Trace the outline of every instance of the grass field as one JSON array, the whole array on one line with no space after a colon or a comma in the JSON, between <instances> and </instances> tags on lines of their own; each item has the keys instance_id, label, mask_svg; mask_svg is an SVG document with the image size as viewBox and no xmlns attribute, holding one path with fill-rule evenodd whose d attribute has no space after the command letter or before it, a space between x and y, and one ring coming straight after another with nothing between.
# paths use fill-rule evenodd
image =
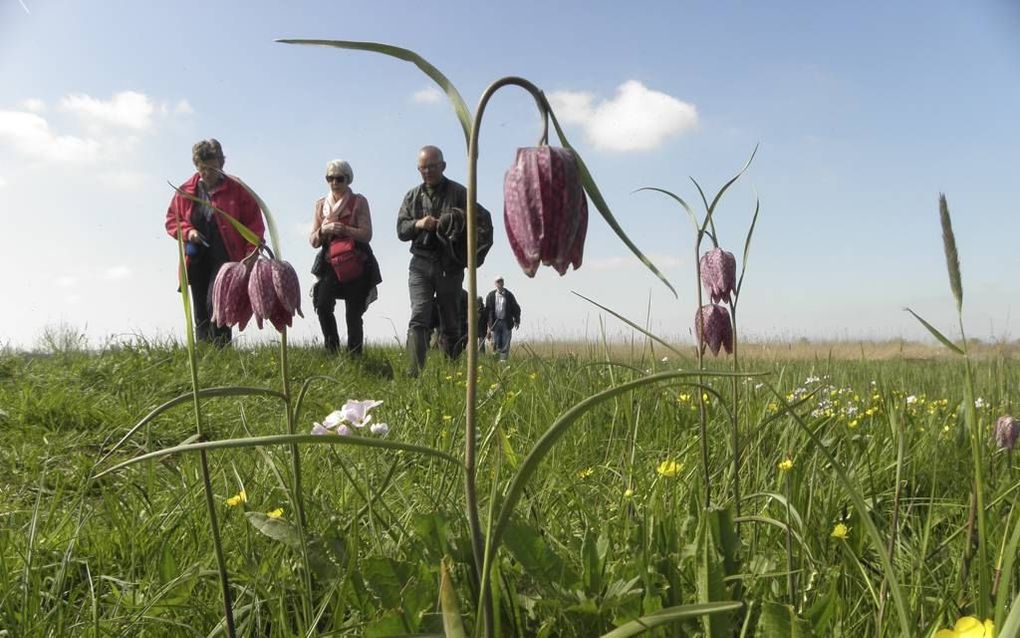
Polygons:
<instances>
[{"instance_id":1,"label":"grass field","mask_svg":"<svg viewBox=\"0 0 1020 638\"><path fill-rule=\"evenodd\" d=\"M742 369L764 375L739 378L736 408L741 439L739 516L733 497L730 378L706 377L709 472L701 463L696 376L663 379L597 402L566 429L524 485L492 567L496 630L504 636L597 636L665 609L733 599L743 604L709 616L683 615L650 631L652 635L926 636L983 607L1000 620L1016 605L1019 477L1016 458L993 444L995 418L1016 409L1019 366L1007 349L990 349L972 362L982 450L987 560L979 565L972 499L973 463L962 408L962 361L915 353L878 359L823 348L808 356L746 346ZM191 399L159 415L118 446L125 434L155 407L191 391L187 349L168 344L142 344L92 352L58 346L45 353L0 355L0 490L0 627L7 636L203 636L223 633L224 610L197 452L186 452L133 464L96 478L97 473L137 456L177 445L196 433ZM262 445L209 451L212 489L239 635L444 635L439 575L446 563L461 617L470 631L479 628L478 588L465 509L463 467L443 458L408 451L332 443L341 439L332 435L299 445L305 526L298 528L290 446ZM508 366L483 358L478 385L478 488L483 522L494 520L515 475L545 431L570 407L606 389L654 374L696 368L696 361L639 341L627 345L541 344L518 348ZM375 347L363 361L329 357L315 349L291 347L289 365L297 432L306 432L349 398L383 400L372 415L391 429L382 440L433 448L460 460L464 443L464 362L449 363L433 354L421 379L406 379L401 351ZM277 397L248 395L202 399L205 439L220 440L283 434L288 429L284 404ZM279 349L198 351L200 387L241 386L280 390ZM995 576L995 589L979 602L981 573ZM710 482L711 505L706 509L705 475Z\"/></svg>"}]
</instances>

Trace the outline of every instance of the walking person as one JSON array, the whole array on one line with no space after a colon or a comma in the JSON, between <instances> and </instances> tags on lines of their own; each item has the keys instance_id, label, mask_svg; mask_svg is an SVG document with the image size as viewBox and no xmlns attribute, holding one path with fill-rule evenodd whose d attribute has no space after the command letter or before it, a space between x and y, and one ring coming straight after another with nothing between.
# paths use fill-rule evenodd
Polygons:
<instances>
[{"instance_id":1,"label":"walking person","mask_svg":"<svg viewBox=\"0 0 1020 638\"><path fill-rule=\"evenodd\" d=\"M500 361L506 361L509 353L512 331L519 328L521 309L513 293L504 287L504 279L500 276L495 279L495 289L489 293L486 299L485 306L488 317L487 326L487 334L492 336L494 350L499 356Z\"/></svg>"},{"instance_id":2,"label":"walking person","mask_svg":"<svg viewBox=\"0 0 1020 638\"><path fill-rule=\"evenodd\" d=\"M410 376L417 377L425 363L433 300L437 304L443 333L442 343L445 354L451 359L457 358L463 347L458 309L459 296L464 278L465 261L467 192L464 186L443 176L446 166L441 149L434 146L425 146L418 152L417 167L423 182L409 191L404 198L397 217L397 234L399 239L410 243L411 259L409 265L408 285L411 310L407 338ZM477 208L477 257L481 263L492 244L491 215L480 204Z\"/></svg>"},{"instance_id":3,"label":"walking person","mask_svg":"<svg viewBox=\"0 0 1020 638\"><path fill-rule=\"evenodd\" d=\"M176 240L179 232L185 244L186 268L191 295L196 339L224 346L231 342L232 332L230 328L217 326L210 320L213 314L212 288L218 271L225 263L240 261L255 249L221 214L215 212L213 208L223 211L254 233L260 240L264 240L264 224L261 210L253 197L242 185L222 171L226 160L220 142L213 138L195 143L192 149L192 159L196 173L180 187L181 191L201 201L197 203L177 192L172 198L165 217L165 227L168 234Z\"/></svg>"},{"instance_id":4,"label":"walking person","mask_svg":"<svg viewBox=\"0 0 1020 638\"><path fill-rule=\"evenodd\" d=\"M369 204L365 197L352 191L353 171L349 163L343 160L332 160L327 164L325 178L330 191L315 202L312 232L309 239L311 246L320 250L312 270L318 279L312 290L313 303L323 336L326 350L333 354L339 351L340 339L334 310L338 299L344 299L347 336L347 351L353 356L361 356L364 342L363 317L369 303L377 297L377 286L382 280L379 267L370 245L373 233Z\"/></svg>"}]
</instances>

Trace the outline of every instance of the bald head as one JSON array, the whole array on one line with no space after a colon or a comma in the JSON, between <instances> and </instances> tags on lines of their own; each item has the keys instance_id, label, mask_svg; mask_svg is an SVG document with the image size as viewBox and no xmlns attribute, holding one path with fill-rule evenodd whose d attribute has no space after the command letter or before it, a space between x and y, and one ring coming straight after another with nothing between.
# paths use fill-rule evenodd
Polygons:
<instances>
[{"instance_id":1,"label":"bald head","mask_svg":"<svg viewBox=\"0 0 1020 638\"><path fill-rule=\"evenodd\" d=\"M442 152L437 146L425 146L419 150L417 163L418 169L422 177L424 183L429 186L434 186L441 182L443 178L443 173L446 167Z\"/></svg>"}]
</instances>

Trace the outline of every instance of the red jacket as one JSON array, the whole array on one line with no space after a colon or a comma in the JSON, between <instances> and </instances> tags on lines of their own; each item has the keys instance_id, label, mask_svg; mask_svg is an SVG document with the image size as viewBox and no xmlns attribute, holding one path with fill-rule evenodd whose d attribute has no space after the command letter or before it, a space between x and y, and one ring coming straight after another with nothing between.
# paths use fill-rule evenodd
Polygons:
<instances>
[{"instance_id":1,"label":"red jacket","mask_svg":"<svg viewBox=\"0 0 1020 638\"><path fill-rule=\"evenodd\" d=\"M261 211L257 203L244 187L230 177L225 175L220 186L211 196L212 205L229 214L263 240L265 229ZM191 222L191 215L194 203L175 192L167 211L165 225L168 234L176 239L179 227L186 242L188 232L194 228ZM240 261L253 250L253 246L241 236L223 216L214 212L213 216L216 221L220 236L231 261ZM190 195L195 195L200 175L196 172L188 181L181 185L180 189Z\"/></svg>"}]
</instances>

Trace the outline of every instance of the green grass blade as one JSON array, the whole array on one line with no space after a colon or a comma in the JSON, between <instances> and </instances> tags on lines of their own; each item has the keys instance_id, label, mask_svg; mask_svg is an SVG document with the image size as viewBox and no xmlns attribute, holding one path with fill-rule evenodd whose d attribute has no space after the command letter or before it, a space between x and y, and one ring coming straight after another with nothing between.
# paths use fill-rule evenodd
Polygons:
<instances>
[{"instance_id":1,"label":"green grass blade","mask_svg":"<svg viewBox=\"0 0 1020 638\"><path fill-rule=\"evenodd\" d=\"M574 153L584 188L592 202L608 225L639 260L668 287L674 296L678 297L676 290L668 280L654 264L644 255L630 239L616 220L601 193L582 158L575 148L570 145L554 113L550 107L549 115L563 147L571 149Z\"/></svg>"},{"instance_id":2,"label":"green grass blade","mask_svg":"<svg viewBox=\"0 0 1020 638\"><path fill-rule=\"evenodd\" d=\"M885 548L885 541L871 517L871 510L860 491L844 467L824 444L816 433L794 411L783 395L773 385L766 383L778 402L791 417L795 423L811 441L819 452L825 457L840 483L851 499L858 513L861 524L865 529L872 542L872 549L878 556L882 564L900 623L903 637L910 638L912 628L903 595L895 569Z\"/></svg>"},{"instance_id":3,"label":"green grass blade","mask_svg":"<svg viewBox=\"0 0 1020 638\"><path fill-rule=\"evenodd\" d=\"M755 211L745 239L743 255L740 275L735 290L735 298L739 296L747 266L749 255L749 251L753 235L760 210L760 200L756 199Z\"/></svg>"},{"instance_id":4,"label":"green grass blade","mask_svg":"<svg viewBox=\"0 0 1020 638\"><path fill-rule=\"evenodd\" d=\"M998 589L996 601L994 622L996 627L1002 626L1006 605L1011 588L1015 562L1020 551L1020 516L1015 520L1012 532L1009 536L1008 544L1003 549L1003 555L1002 564L1000 568L1001 580L998 584ZM1020 599L1013 604L1013 614L1020 606ZM1020 631L1015 631L1013 635L1020 635ZM1002 636L1011 635L1002 632Z\"/></svg>"},{"instance_id":5,"label":"green grass blade","mask_svg":"<svg viewBox=\"0 0 1020 638\"><path fill-rule=\"evenodd\" d=\"M446 558L441 561L440 586L440 604L445 638L466 638L466 633L460 613L456 590L453 586Z\"/></svg>"},{"instance_id":6,"label":"green grass blade","mask_svg":"<svg viewBox=\"0 0 1020 638\"><path fill-rule=\"evenodd\" d=\"M1010 613L1006 619L1005 623L1000 627L996 626L997 635L1003 638L1020 636L1020 594L1013 601Z\"/></svg>"},{"instance_id":7,"label":"green grass blade","mask_svg":"<svg viewBox=\"0 0 1020 638\"><path fill-rule=\"evenodd\" d=\"M932 325L922 318L910 308L905 308L903 309L911 314L934 336L945 346L954 352L960 355L965 355L964 351L953 343Z\"/></svg>"},{"instance_id":8,"label":"green grass blade","mask_svg":"<svg viewBox=\"0 0 1020 638\"><path fill-rule=\"evenodd\" d=\"M236 448L247 448L263 446L296 444L345 445L360 446L395 451L405 451L441 459L457 465L462 465L458 459L447 453L428 447L382 439L356 436L319 435L305 434L286 434L211 441L176 446L158 450L127 460L96 474L95 479L143 461L187 452Z\"/></svg>"},{"instance_id":9,"label":"green grass blade","mask_svg":"<svg viewBox=\"0 0 1020 638\"><path fill-rule=\"evenodd\" d=\"M717 193L708 209L707 217L705 223L707 224L712 216L716 206L725 192L734 183L744 174L751 164L756 155L759 145L756 144L751 155L745 164L736 175L729 180Z\"/></svg>"},{"instance_id":10,"label":"green grass blade","mask_svg":"<svg viewBox=\"0 0 1020 638\"><path fill-rule=\"evenodd\" d=\"M498 548L500 541L515 507L522 495L526 484L535 473L538 466L565 432L592 407L626 392L657 383L685 377L729 377L733 376L746 377L760 375L719 371L670 371L647 376L609 388L579 402L558 417L535 444L515 474L508 488L496 522L492 528L491 552Z\"/></svg>"},{"instance_id":11,"label":"green grass blade","mask_svg":"<svg viewBox=\"0 0 1020 638\"><path fill-rule=\"evenodd\" d=\"M678 202L687 213L692 224L693 229L696 235L700 230L700 226L695 213L692 208L688 205L684 199L670 191L661 188L653 187L643 187L633 191L636 192L647 191L658 192L664 194Z\"/></svg>"},{"instance_id":12,"label":"green grass blade","mask_svg":"<svg viewBox=\"0 0 1020 638\"><path fill-rule=\"evenodd\" d=\"M683 357L685 354L673 346L656 335L644 329L635 323L614 311L575 291L570 291L575 295L611 314L636 330L662 345L678 356Z\"/></svg>"},{"instance_id":13,"label":"green grass blade","mask_svg":"<svg viewBox=\"0 0 1020 638\"><path fill-rule=\"evenodd\" d=\"M601 638L629 638L640 635L656 627L679 621L704 616L732 612L736 611L743 607L743 602L732 602L704 603L683 605L666 608L624 624L610 632L602 635Z\"/></svg>"},{"instance_id":14,"label":"green grass blade","mask_svg":"<svg viewBox=\"0 0 1020 638\"><path fill-rule=\"evenodd\" d=\"M194 400L194 392L189 392L178 396L162 404L154 409L130 429L123 436L96 464L99 465L119 449L140 429L160 415L174 407ZM204 388L198 391L198 397L203 398L230 396L266 396L278 398L286 402L287 398L284 394L270 389L253 387L234 386Z\"/></svg>"},{"instance_id":15,"label":"green grass blade","mask_svg":"<svg viewBox=\"0 0 1020 638\"><path fill-rule=\"evenodd\" d=\"M963 298L961 273L958 253L957 249L947 202L945 195L940 192L939 199L939 207L944 249L951 288L957 305L957 311L961 312Z\"/></svg>"},{"instance_id":16,"label":"green grass blade","mask_svg":"<svg viewBox=\"0 0 1020 638\"><path fill-rule=\"evenodd\" d=\"M412 63L432 79L445 92L455 111L464 133L466 145L469 141L473 118L464 100L450 80L434 66L415 52L403 48L381 43L357 41L308 39L277 39L280 43L331 47L345 49L369 51L386 55Z\"/></svg>"}]
</instances>

